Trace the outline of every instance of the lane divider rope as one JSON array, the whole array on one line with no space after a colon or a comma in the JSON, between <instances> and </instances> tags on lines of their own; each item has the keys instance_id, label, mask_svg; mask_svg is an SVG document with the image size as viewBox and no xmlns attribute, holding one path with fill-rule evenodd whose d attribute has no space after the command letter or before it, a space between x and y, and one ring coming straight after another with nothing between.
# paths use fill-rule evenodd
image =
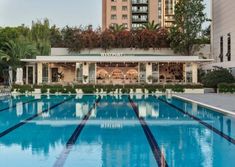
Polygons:
<instances>
[{"instance_id":1,"label":"lane divider rope","mask_svg":"<svg viewBox=\"0 0 235 167\"><path fill-rule=\"evenodd\" d=\"M100 95L93 105L89 110L88 112L83 118L81 122L81 123L78 124L75 130L67 142L65 148L64 148L54 164L53 167L63 167L68 156L76 142L83 129L85 126L85 125L89 118L92 113L92 111L100 101L101 99Z\"/></svg>"},{"instance_id":2,"label":"lane divider rope","mask_svg":"<svg viewBox=\"0 0 235 167\"><path fill-rule=\"evenodd\" d=\"M152 151L156 161L159 167L168 167L168 164L159 146L152 133L143 117L140 117L139 115L139 111L137 106L134 102L130 97L129 95L129 98L128 98L131 105L137 117L138 118L143 130L144 130L144 132L146 136Z\"/></svg>"},{"instance_id":3,"label":"lane divider rope","mask_svg":"<svg viewBox=\"0 0 235 167\"><path fill-rule=\"evenodd\" d=\"M207 128L220 136L228 141L233 144L235 144L235 139L227 135L221 131L209 124L205 122L199 118L193 115L188 112L187 112L173 104L166 101L160 98L154 97L158 100L170 106L183 114L186 115L196 121L203 125Z\"/></svg>"}]
</instances>

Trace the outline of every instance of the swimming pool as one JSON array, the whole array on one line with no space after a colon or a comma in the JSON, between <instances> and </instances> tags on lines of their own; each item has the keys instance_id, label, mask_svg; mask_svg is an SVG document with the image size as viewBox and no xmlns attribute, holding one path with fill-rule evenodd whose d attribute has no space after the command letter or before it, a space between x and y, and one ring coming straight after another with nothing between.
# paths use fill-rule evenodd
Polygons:
<instances>
[{"instance_id":1,"label":"swimming pool","mask_svg":"<svg viewBox=\"0 0 235 167\"><path fill-rule=\"evenodd\" d=\"M0 100L0 166L9 167L21 166L24 167L46 167L50 166L59 167L63 166L66 167L80 166L93 167L110 167L114 166L133 167L166 166L179 167L183 166L188 167L209 166L228 167L235 163L235 118L174 97L169 99L164 96L120 95L112 96L108 95L100 96L96 95L70 96L62 95L58 96L54 95L47 96L43 95L41 96L28 96L2 97Z\"/></svg>"}]
</instances>

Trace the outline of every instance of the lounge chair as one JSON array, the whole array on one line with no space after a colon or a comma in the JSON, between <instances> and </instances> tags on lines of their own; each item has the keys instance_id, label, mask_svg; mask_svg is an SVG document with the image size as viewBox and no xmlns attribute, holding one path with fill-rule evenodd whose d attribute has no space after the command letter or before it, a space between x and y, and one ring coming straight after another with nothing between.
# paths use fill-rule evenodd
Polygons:
<instances>
[{"instance_id":1,"label":"lounge chair","mask_svg":"<svg viewBox=\"0 0 235 167\"><path fill-rule=\"evenodd\" d=\"M82 89L75 89L76 93L79 94L83 94L83 93Z\"/></svg>"},{"instance_id":2,"label":"lounge chair","mask_svg":"<svg viewBox=\"0 0 235 167\"><path fill-rule=\"evenodd\" d=\"M33 89L35 90L31 93L34 94L41 94L41 89Z\"/></svg>"},{"instance_id":3,"label":"lounge chair","mask_svg":"<svg viewBox=\"0 0 235 167\"><path fill-rule=\"evenodd\" d=\"M137 90L136 88L136 94L143 94L143 93L142 89L138 88Z\"/></svg>"},{"instance_id":4,"label":"lounge chair","mask_svg":"<svg viewBox=\"0 0 235 167\"><path fill-rule=\"evenodd\" d=\"M146 91L144 93L146 94L150 94L149 93L148 89L143 90Z\"/></svg>"},{"instance_id":5,"label":"lounge chair","mask_svg":"<svg viewBox=\"0 0 235 167\"><path fill-rule=\"evenodd\" d=\"M134 94L134 93L133 89L130 89L130 94Z\"/></svg>"}]
</instances>

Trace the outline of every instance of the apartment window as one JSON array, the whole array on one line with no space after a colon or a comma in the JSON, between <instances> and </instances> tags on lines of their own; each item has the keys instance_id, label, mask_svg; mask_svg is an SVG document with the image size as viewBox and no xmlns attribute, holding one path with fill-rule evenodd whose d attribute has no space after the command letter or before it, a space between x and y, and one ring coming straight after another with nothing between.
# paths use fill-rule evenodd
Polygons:
<instances>
[{"instance_id":1,"label":"apartment window","mask_svg":"<svg viewBox=\"0 0 235 167\"><path fill-rule=\"evenodd\" d=\"M118 19L117 18L117 15L111 15L111 19L114 20Z\"/></svg>"},{"instance_id":2,"label":"apartment window","mask_svg":"<svg viewBox=\"0 0 235 167\"><path fill-rule=\"evenodd\" d=\"M122 6L122 11L127 11L128 9L128 7L126 6Z\"/></svg>"},{"instance_id":3,"label":"apartment window","mask_svg":"<svg viewBox=\"0 0 235 167\"><path fill-rule=\"evenodd\" d=\"M126 15L122 15L122 19L126 20L127 18L128 20L128 16Z\"/></svg>"},{"instance_id":4,"label":"apartment window","mask_svg":"<svg viewBox=\"0 0 235 167\"><path fill-rule=\"evenodd\" d=\"M127 2L127 0L122 0L122 2Z\"/></svg>"},{"instance_id":5,"label":"apartment window","mask_svg":"<svg viewBox=\"0 0 235 167\"><path fill-rule=\"evenodd\" d=\"M228 62L229 61L231 61L231 36L230 32L227 36L227 54L226 54Z\"/></svg>"},{"instance_id":6,"label":"apartment window","mask_svg":"<svg viewBox=\"0 0 235 167\"><path fill-rule=\"evenodd\" d=\"M118 0L111 0L111 2L116 2Z\"/></svg>"},{"instance_id":7,"label":"apartment window","mask_svg":"<svg viewBox=\"0 0 235 167\"><path fill-rule=\"evenodd\" d=\"M116 6L111 6L111 10L114 11L116 11Z\"/></svg>"},{"instance_id":8,"label":"apartment window","mask_svg":"<svg viewBox=\"0 0 235 167\"><path fill-rule=\"evenodd\" d=\"M220 57L220 62L223 62L223 36L221 36L220 39L220 52L219 59Z\"/></svg>"}]
</instances>

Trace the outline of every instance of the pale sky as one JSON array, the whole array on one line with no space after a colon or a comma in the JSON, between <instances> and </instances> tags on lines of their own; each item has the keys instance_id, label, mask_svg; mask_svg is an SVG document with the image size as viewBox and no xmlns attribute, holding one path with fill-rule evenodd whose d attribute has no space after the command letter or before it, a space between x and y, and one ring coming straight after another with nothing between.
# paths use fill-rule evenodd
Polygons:
<instances>
[{"instance_id":1,"label":"pale sky","mask_svg":"<svg viewBox=\"0 0 235 167\"><path fill-rule=\"evenodd\" d=\"M0 0L0 27L11 26L17 26L23 24L30 26L32 21L33 20L47 18L49 19L51 24L55 24L59 27L63 27L67 25L72 26L87 25L91 24L95 27L101 26L101 15L102 15L101 11L102 5L101 7L102 0ZM204 0L207 4L207 8L206 12L210 15L210 11L209 2L211 0Z\"/></svg>"}]
</instances>

